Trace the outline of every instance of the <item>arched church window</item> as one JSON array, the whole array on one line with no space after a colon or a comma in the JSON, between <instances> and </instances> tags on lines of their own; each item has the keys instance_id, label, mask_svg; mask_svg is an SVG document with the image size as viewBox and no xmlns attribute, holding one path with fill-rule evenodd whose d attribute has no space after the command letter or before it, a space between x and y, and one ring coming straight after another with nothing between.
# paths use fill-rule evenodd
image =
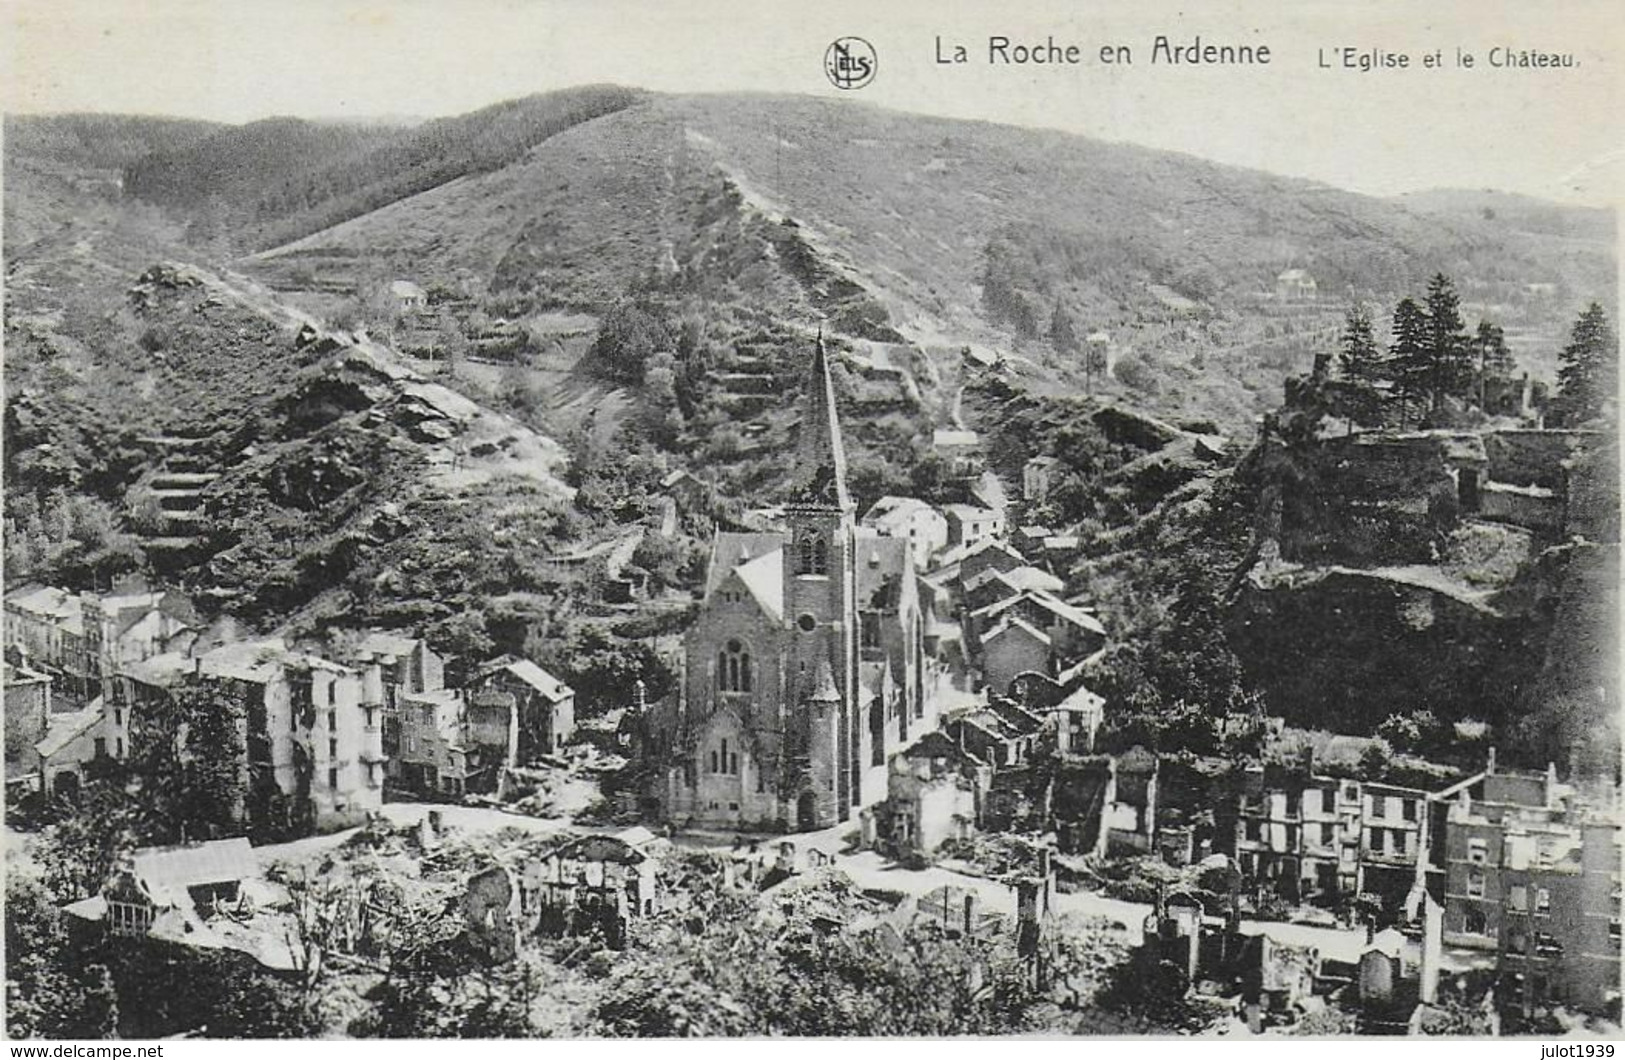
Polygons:
<instances>
[{"instance_id":1,"label":"arched church window","mask_svg":"<svg viewBox=\"0 0 1625 1060\"><path fill-rule=\"evenodd\" d=\"M751 692L753 685L753 668L752 657L748 650L738 639L728 641L724 649L719 655L719 684L722 692Z\"/></svg>"},{"instance_id":2,"label":"arched church window","mask_svg":"<svg viewBox=\"0 0 1625 1060\"><path fill-rule=\"evenodd\" d=\"M798 549L797 573L801 575L825 575L828 571L828 560L827 547L822 537L816 534L808 534L799 540Z\"/></svg>"}]
</instances>

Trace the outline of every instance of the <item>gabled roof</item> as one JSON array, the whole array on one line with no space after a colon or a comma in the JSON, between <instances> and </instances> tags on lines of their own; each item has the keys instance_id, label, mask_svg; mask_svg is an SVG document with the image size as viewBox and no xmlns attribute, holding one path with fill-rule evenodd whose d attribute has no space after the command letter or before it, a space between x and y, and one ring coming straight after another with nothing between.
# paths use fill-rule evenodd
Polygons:
<instances>
[{"instance_id":1,"label":"gabled roof","mask_svg":"<svg viewBox=\"0 0 1625 1060\"><path fill-rule=\"evenodd\" d=\"M406 635L374 630L367 633L357 644L355 650L356 655L405 657L411 655L420 643L417 639Z\"/></svg>"},{"instance_id":2,"label":"gabled roof","mask_svg":"<svg viewBox=\"0 0 1625 1060\"><path fill-rule=\"evenodd\" d=\"M1006 615L995 625L981 636L982 643L987 644L1009 635L1022 634L1038 643L1047 647L1052 643L1051 638L1045 633L1018 616L1014 615Z\"/></svg>"},{"instance_id":3,"label":"gabled roof","mask_svg":"<svg viewBox=\"0 0 1625 1060\"><path fill-rule=\"evenodd\" d=\"M1053 594L1061 591L1065 584L1061 579L1039 568L1031 566L1024 566L997 573L997 576L1018 591L1033 589Z\"/></svg>"},{"instance_id":4,"label":"gabled roof","mask_svg":"<svg viewBox=\"0 0 1625 1060\"><path fill-rule=\"evenodd\" d=\"M999 578L1000 570L995 567L988 567L976 573L964 581L963 588L968 594Z\"/></svg>"},{"instance_id":5,"label":"gabled roof","mask_svg":"<svg viewBox=\"0 0 1625 1060\"><path fill-rule=\"evenodd\" d=\"M1015 548L1001 539L995 538L988 538L980 541L964 550L964 554L957 559L960 563L990 550L998 550L1015 559L1025 561L1025 557Z\"/></svg>"},{"instance_id":6,"label":"gabled roof","mask_svg":"<svg viewBox=\"0 0 1625 1060\"><path fill-rule=\"evenodd\" d=\"M736 567L733 571L769 617L781 624L784 619L783 580L783 558L781 550L775 550Z\"/></svg>"},{"instance_id":7,"label":"gabled roof","mask_svg":"<svg viewBox=\"0 0 1625 1060\"><path fill-rule=\"evenodd\" d=\"M227 644L206 652L201 658L200 672L208 676L229 678L262 684L273 679L291 658L286 646L279 638L254 641L244 641Z\"/></svg>"},{"instance_id":8,"label":"gabled roof","mask_svg":"<svg viewBox=\"0 0 1625 1060\"><path fill-rule=\"evenodd\" d=\"M789 534L782 532L744 532L720 531L713 537L711 558L708 567L705 594L708 598L738 566L747 561L757 559L768 553L776 553L790 541Z\"/></svg>"},{"instance_id":9,"label":"gabled roof","mask_svg":"<svg viewBox=\"0 0 1625 1060\"><path fill-rule=\"evenodd\" d=\"M48 760L66 748L75 740L92 730L101 721L101 700L99 696L93 703L77 712L53 715L50 719L45 736L35 744L36 750L42 758Z\"/></svg>"},{"instance_id":10,"label":"gabled roof","mask_svg":"<svg viewBox=\"0 0 1625 1060\"><path fill-rule=\"evenodd\" d=\"M1038 732L1044 726L1041 718L1010 700L994 696L989 702L987 709L998 716L1008 725L1024 734L1030 734Z\"/></svg>"},{"instance_id":11,"label":"gabled roof","mask_svg":"<svg viewBox=\"0 0 1625 1060\"><path fill-rule=\"evenodd\" d=\"M660 482L661 487L668 489L687 479L699 484L699 479L685 469L676 469L663 476Z\"/></svg>"},{"instance_id":12,"label":"gabled roof","mask_svg":"<svg viewBox=\"0 0 1625 1060\"><path fill-rule=\"evenodd\" d=\"M861 522L867 525L896 524L904 523L923 513L931 513L935 511L930 504L917 498L912 497L889 495L878 499L863 516Z\"/></svg>"},{"instance_id":13,"label":"gabled roof","mask_svg":"<svg viewBox=\"0 0 1625 1060\"><path fill-rule=\"evenodd\" d=\"M411 281L399 279L390 282L389 291L393 296L401 298L426 298L426 292L422 287Z\"/></svg>"},{"instance_id":14,"label":"gabled roof","mask_svg":"<svg viewBox=\"0 0 1625 1060\"><path fill-rule=\"evenodd\" d=\"M933 446L944 446L955 447L980 445L980 440L978 435L974 430L943 428L934 429L932 442Z\"/></svg>"},{"instance_id":15,"label":"gabled roof","mask_svg":"<svg viewBox=\"0 0 1625 1060\"><path fill-rule=\"evenodd\" d=\"M132 869L138 880L152 891L181 889L202 885L237 881L257 875L258 869L248 838L236 838L165 847L153 847L137 850L132 857Z\"/></svg>"},{"instance_id":16,"label":"gabled roof","mask_svg":"<svg viewBox=\"0 0 1625 1060\"><path fill-rule=\"evenodd\" d=\"M985 765L982 759L960 747L943 730L937 729L926 733L898 752L902 756L909 759L944 759L977 766Z\"/></svg>"},{"instance_id":17,"label":"gabled roof","mask_svg":"<svg viewBox=\"0 0 1625 1060\"><path fill-rule=\"evenodd\" d=\"M991 509L1003 513L1009 506L1009 499L1001 479L993 471L984 471L968 491L975 500Z\"/></svg>"},{"instance_id":18,"label":"gabled roof","mask_svg":"<svg viewBox=\"0 0 1625 1060\"><path fill-rule=\"evenodd\" d=\"M46 621L74 634L83 634L82 602L78 596L56 587L26 586L5 596L6 606Z\"/></svg>"},{"instance_id":19,"label":"gabled roof","mask_svg":"<svg viewBox=\"0 0 1625 1060\"><path fill-rule=\"evenodd\" d=\"M1049 593L1035 589L1028 589L1015 596L1001 600L972 612L973 616L991 618L997 616L1024 601L1030 601L1071 624L1101 635L1106 635L1105 627L1093 616L1074 606L1063 601Z\"/></svg>"},{"instance_id":20,"label":"gabled roof","mask_svg":"<svg viewBox=\"0 0 1625 1060\"><path fill-rule=\"evenodd\" d=\"M158 688L169 688L197 668L196 660L180 652L168 652L135 662L126 664L120 669L120 673L144 684Z\"/></svg>"},{"instance_id":21,"label":"gabled roof","mask_svg":"<svg viewBox=\"0 0 1625 1060\"><path fill-rule=\"evenodd\" d=\"M575 694L574 690L530 660L511 656L504 656L483 664L478 671L480 677L488 677L500 671L506 672L537 691L552 702L558 702Z\"/></svg>"},{"instance_id":22,"label":"gabled roof","mask_svg":"<svg viewBox=\"0 0 1625 1060\"><path fill-rule=\"evenodd\" d=\"M1000 512L992 508L976 505L960 503L951 503L943 506L943 511L946 516L964 521L973 519L996 518L1000 517Z\"/></svg>"},{"instance_id":23,"label":"gabled roof","mask_svg":"<svg viewBox=\"0 0 1625 1060\"><path fill-rule=\"evenodd\" d=\"M1103 707L1105 702L1104 697L1094 692L1085 686L1080 686L1064 697L1052 710L1060 711L1097 710Z\"/></svg>"}]
</instances>

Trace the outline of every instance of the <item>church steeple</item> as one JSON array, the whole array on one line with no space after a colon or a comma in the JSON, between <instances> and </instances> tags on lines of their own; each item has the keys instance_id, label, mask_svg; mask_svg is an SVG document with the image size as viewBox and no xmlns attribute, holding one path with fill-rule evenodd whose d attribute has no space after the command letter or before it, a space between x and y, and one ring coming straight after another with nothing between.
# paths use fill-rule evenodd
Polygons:
<instances>
[{"instance_id":1,"label":"church steeple","mask_svg":"<svg viewBox=\"0 0 1625 1060\"><path fill-rule=\"evenodd\" d=\"M846 462L826 349L820 329L809 377L802 398L802 414L791 501L793 506L848 511L852 505L846 482Z\"/></svg>"}]
</instances>

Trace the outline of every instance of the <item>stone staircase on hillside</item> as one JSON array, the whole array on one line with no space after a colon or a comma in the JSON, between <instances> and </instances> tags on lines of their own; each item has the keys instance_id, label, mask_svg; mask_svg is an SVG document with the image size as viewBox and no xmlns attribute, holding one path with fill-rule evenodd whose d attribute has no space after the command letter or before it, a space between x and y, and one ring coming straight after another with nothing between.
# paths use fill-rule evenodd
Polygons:
<instances>
[{"instance_id":1,"label":"stone staircase on hillside","mask_svg":"<svg viewBox=\"0 0 1625 1060\"><path fill-rule=\"evenodd\" d=\"M158 504L161 518L156 532L142 536L142 544L148 551L171 552L183 551L198 544L206 517L203 511L205 489L220 476L210 469L201 449L205 441L203 437L176 435L147 438L141 440L157 447L163 454L157 469L148 476L146 486Z\"/></svg>"}]
</instances>

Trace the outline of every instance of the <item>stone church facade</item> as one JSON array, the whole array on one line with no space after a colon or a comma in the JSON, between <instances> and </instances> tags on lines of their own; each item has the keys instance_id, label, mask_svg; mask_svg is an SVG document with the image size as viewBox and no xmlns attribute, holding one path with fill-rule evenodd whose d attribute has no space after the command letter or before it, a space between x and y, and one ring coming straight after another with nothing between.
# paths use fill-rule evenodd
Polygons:
<instances>
[{"instance_id":1,"label":"stone church facade","mask_svg":"<svg viewBox=\"0 0 1625 1060\"><path fill-rule=\"evenodd\" d=\"M645 808L676 826L815 830L852 818L857 807L885 798L885 764L892 753L937 725L933 689L941 669L926 651L927 620L907 539L884 537L856 523L827 353L820 339L802 401L802 419L784 531L715 534L700 615L685 637L683 670L676 693L648 709L638 725L637 765Z\"/></svg>"}]
</instances>

